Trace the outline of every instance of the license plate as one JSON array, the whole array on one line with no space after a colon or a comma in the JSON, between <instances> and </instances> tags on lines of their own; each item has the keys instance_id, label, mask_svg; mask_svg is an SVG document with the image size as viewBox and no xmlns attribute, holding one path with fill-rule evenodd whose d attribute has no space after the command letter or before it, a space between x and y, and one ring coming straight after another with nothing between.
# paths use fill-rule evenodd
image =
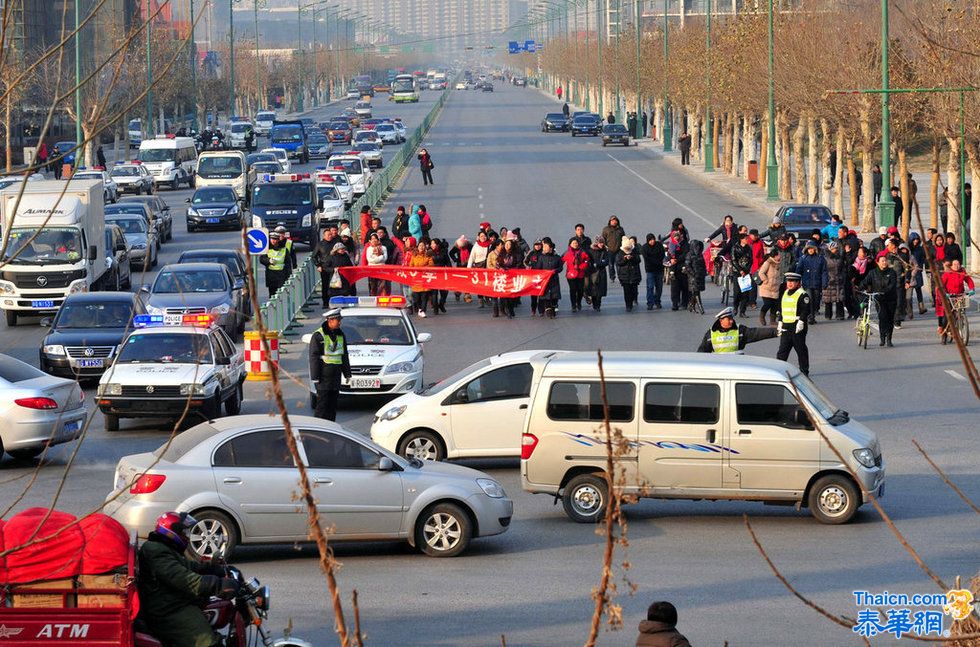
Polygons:
<instances>
[{"instance_id":1,"label":"license plate","mask_svg":"<svg viewBox=\"0 0 980 647\"><path fill-rule=\"evenodd\" d=\"M381 387L381 380L377 378L352 378L350 381L350 387L356 389L377 389Z\"/></svg>"},{"instance_id":2,"label":"license plate","mask_svg":"<svg viewBox=\"0 0 980 647\"><path fill-rule=\"evenodd\" d=\"M54 308L54 300L31 300L31 307L36 308Z\"/></svg>"},{"instance_id":3,"label":"license plate","mask_svg":"<svg viewBox=\"0 0 980 647\"><path fill-rule=\"evenodd\" d=\"M79 368L104 368L104 359L80 359L78 363Z\"/></svg>"},{"instance_id":4,"label":"license plate","mask_svg":"<svg viewBox=\"0 0 980 647\"><path fill-rule=\"evenodd\" d=\"M206 218L206 223L209 224L215 224L219 223L219 218Z\"/></svg>"},{"instance_id":5,"label":"license plate","mask_svg":"<svg viewBox=\"0 0 980 647\"><path fill-rule=\"evenodd\" d=\"M76 433L81 427L81 421L71 421L73 422L68 422L64 424L64 432L67 434Z\"/></svg>"}]
</instances>

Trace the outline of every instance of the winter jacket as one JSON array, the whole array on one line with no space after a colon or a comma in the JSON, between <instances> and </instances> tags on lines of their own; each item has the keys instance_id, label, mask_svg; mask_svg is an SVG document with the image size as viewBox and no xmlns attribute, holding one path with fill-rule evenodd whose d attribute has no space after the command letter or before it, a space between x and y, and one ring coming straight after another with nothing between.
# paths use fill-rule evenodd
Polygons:
<instances>
[{"instance_id":1,"label":"winter jacket","mask_svg":"<svg viewBox=\"0 0 980 647\"><path fill-rule=\"evenodd\" d=\"M621 225L614 226L608 223L603 229L601 233L606 245L606 249L613 255L620 249L622 238L626 235L625 231Z\"/></svg>"},{"instance_id":2,"label":"winter jacket","mask_svg":"<svg viewBox=\"0 0 980 647\"><path fill-rule=\"evenodd\" d=\"M776 247L780 250L779 267L780 276L784 277L786 273L796 271L797 262L796 251L793 247L783 243L784 244L777 243Z\"/></svg>"},{"instance_id":3,"label":"winter jacket","mask_svg":"<svg viewBox=\"0 0 980 647\"><path fill-rule=\"evenodd\" d=\"M802 256L797 264L796 270L802 277L802 286L806 289L823 289L827 287L829 280L827 265L826 261L818 249L816 253L812 254L806 253Z\"/></svg>"},{"instance_id":4,"label":"winter jacket","mask_svg":"<svg viewBox=\"0 0 980 647\"><path fill-rule=\"evenodd\" d=\"M486 269L498 269L497 261L498 255L501 253L491 248L487 254Z\"/></svg>"},{"instance_id":5,"label":"winter jacket","mask_svg":"<svg viewBox=\"0 0 980 647\"><path fill-rule=\"evenodd\" d=\"M417 240L420 240L423 236L424 232L423 231L421 218L418 212L414 211L408 219L408 224L409 234Z\"/></svg>"},{"instance_id":6,"label":"winter jacket","mask_svg":"<svg viewBox=\"0 0 980 647\"><path fill-rule=\"evenodd\" d=\"M760 238L753 241L750 240L749 246L752 250L752 264L751 273L756 274L765 260L766 254L766 249L764 244Z\"/></svg>"},{"instance_id":7,"label":"winter jacket","mask_svg":"<svg viewBox=\"0 0 980 647\"><path fill-rule=\"evenodd\" d=\"M583 249L575 249L569 248L561 258L564 264L567 279L580 279L585 278L589 265L589 256Z\"/></svg>"},{"instance_id":8,"label":"winter jacket","mask_svg":"<svg viewBox=\"0 0 980 647\"><path fill-rule=\"evenodd\" d=\"M152 620L162 619L176 611L198 603L217 593L221 584L221 574L217 566L188 560L170 539L154 531L150 533L147 541L140 546L138 554L141 575L137 581L140 598L140 612Z\"/></svg>"},{"instance_id":9,"label":"winter jacket","mask_svg":"<svg viewBox=\"0 0 980 647\"><path fill-rule=\"evenodd\" d=\"M628 253L625 249L620 249L616 254L616 258L617 272L619 280L622 285L635 285L639 284L641 279L640 272L640 256L635 245Z\"/></svg>"},{"instance_id":10,"label":"winter jacket","mask_svg":"<svg viewBox=\"0 0 980 647\"><path fill-rule=\"evenodd\" d=\"M950 262L957 260L963 263L963 255L960 246L956 243L951 243L947 242L944 246L945 250L944 260L949 260Z\"/></svg>"},{"instance_id":11,"label":"winter jacket","mask_svg":"<svg viewBox=\"0 0 980 647\"><path fill-rule=\"evenodd\" d=\"M321 239L317 242L312 254L312 261L315 266L322 269L329 258L335 244L342 241L335 237L332 241L328 241Z\"/></svg>"},{"instance_id":12,"label":"winter jacket","mask_svg":"<svg viewBox=\"0 0 980 647\"><path fill-rule=\"evenodd\" d=\"M707 237L710 241L711 240L720 235L723 244L731 240L734 235L738 232L738 226L734 223L729 226L722 224Z\"/></svg>"},{"instance_id":13,"label":"winter jacket","mask_svg":"<svg viewBox=\"0 0 980 647\"><path fill-rule=\"evenodd\" d=\"M911 256L914 266L912 286L922 287L924 283L923 273L927 268L927 261L924 247L921 243L921 239L916 232L912 232L909 237L909 241ZM918 245L914 241L919 241Z\"/></svg>"},{"instance_id":14,"label":"winter jacket","mask_svg":"<svg viewBox=\"0 0 980 647\"><path fill-rule=\"evenodd\" d=\"M692 647L687 639L677 631L676 627L659 621L653 621L645 620L640 622L639 627L639 635L636 642L636 647Z\"/></svg>"},{"instance_id":15,"label":"winter jacket","mask_svg":"<svg viewBox=\"0 0 980 647\"><path fill-rule=\"evenodd\" d=\"M370 245L366 248L364 256L366 260L367 266L382 265L386 264L387 258L387 251L383 245L376 248L372 245Z\"/></svg>"},{"instance_id":16,"label":"winter jacket","mask_svg":"<svg viewBox=\"0 0 980 647\"><path fill-rule=\"evenodd\" d=\"M690 248L684 260L684 272L687 278L689 288L692 292L695 291L701 292L705 290L705 284L707 269L703 254L703 241L697 240L691 243Z\"/></svg>"},{"instance_id":17,"label":"winter jacket","mask_svg":"<svg viewBox=\"0 0 980 647\"><path fill-rule=\"evenodd\" d=\"M350 379L351 373L349 355L349 344L342 330L331 331L327 322L325 320L318 329L312 334L309 349L309 365L311 381L316 382L325 381L333 383L329 386L339 389L342 376ZM325 345L328 339L335 350L338 338L343 340L343 354L339 371L336 366L327 364L322 361Z\"/></svg>"},{"instance_id":18,"label":"winter jacket","mask_svg":"<svg viewBox=\"0 0 980 647\"><path fill-rule=\"evenodd\" d=\"M647 234L647 243L640 248L640 254L644 262L644 271L648 273L663 273L664 269L663 265L665 254L664 245L652 234Z\"/></svg>"},{"instance_id":19,"label":"winter jacket","mask_svg":"<svg viewBox=\"0 0 980 647\"><path fill-rule=\"evenodd\" d=\"M675 271L679 271L683 266L688 252L690 248L690 244L686 237L679 240L672 235L668 239L667 253L666 257L668 261L672 260L676 260L676 264L674 265Z\"/></svg>"},{"instance_id":20,"label":"winter jacket","mask_svg":"<svg viewBox=\"0 0 980 647\"><path fill-rule=\"evenodd\" d=\"M328 283L328 297L341 296L346 296L351 294L351 283L341 274L341 287L337 288L329 287L337 267L348 267L354 265L348 253L339 252L330 256L321 266L321 280Z\"/></svg>"},{"instance_id":21,"label":"winter jacket","mask_svg":"<svg viewBox=\"0 0 980 647\"><path fill-rule=\"evenodd\" d=\"M482 245L477 242L472 246L467 263L467 267L486 267L487 256L489 252L489 245L485 246Z\"/></svg>"},{"instance_id":22,"label":"winter jacket","mask_svg":"<svg viewBox=\"0 0 980 647\"><path fill-rule=\"evenodd\" d=\"M736 277L751 274L753 263L753 251L751 245L743 245L737 242L732 249L731 259L732 275Z\"/></svg>"},{"instance_id":23,"label":"winter jacket","mask_svg":"<svg viewBox=\"0 0 980 647\"><path fill-rule=\"evenodd\" d=\"M431 252L434 266L441 267L453 267L452 262L447 252L444 247L440 246L439 250Z\"/></svg>"},{"instance_id":24,"label":"winter jacket","mask_svg":"<svg viewBox=\"0 0 980 647\"><path fill-rule=\"evenodd\" d=\"M541 252L532 269L545 270L549 270L553 272L540 298L543 299L556 301L561 299L561 294L559 276L564 264L562 258L552 250L550 253Z\"/></svg>"},{"instance_id":25,"label":"winter jacket","mask_svg":"<svg viewBox=\"0 0 980 647\"><path fill-rule=\"evenodd\" d=\"M473 246L468 243L461 248L461 247L455 245L449 250L448 254L455 267L465 267L468 265L468 261L472 247Z\"/></svg>"},{"instance_id":26,"label":"winter jacket","mask_svg":"<svg viewBox=\"0 0 980 647\"><path fill-rule=\"evenodd\" d=\"M751 328L744 325L737 325L739 335L738 344L738 350L742 352L747 344L776 337L778 330L774 327L755 327ZM714 323L705 334L696 352L707 353L713 353L714 351L711 341L711 332L722 332L720 321L715 321Z\"/></svg>"},{"instance_id":27,"label":"winter jacket","mask_svg":"<svg viewBox=\"0 0 980 647\"><path fill-rule=\"evenodd\" d=\"M955 272L949 271L942 274L940 280L947 294L951 297L964 294L968 290L972 291L976 289L973 279L965 271ZM936 315L940 317L945 315L944 305L937 286L935 291L936 305Z\"/></svg>"},{"instance_id":28,"label":"winter jacket","mask_svg":"<svg viewBox=\"0 0 980 647\"><path fill-rule=\"evenodd\" d=\"M421 268L434 266L433 258L427 254L421 254L416 252L413 255L409 265L414 268ZM417 285L412 285L411 288L412 292L426 292L430 289L421 284Z\"/></svg>"},{"instance_id":29,"label":"winter jacket","mask_svg":"<svg viewBox=\"0 0 980 647\"><path fill-rule=\"evenodd\" d=\"M761 298L778 298L783 279L783 275L780 269L780 264L773 258L768 258L759 269L758 276L760 282L758 290Z\"/></svg>"},{"instance_id":30,"label":"winter jacket","mask_svg":"<svg viewBox=\"0 0 980 647\"><path fill-rule=\"evenodd\" d=\"M897 302L897 277L894 271L889 266L883 271L874 264L859 285L859 289L866 292L876 292L880 293L878 297L880 302Z\"/></svg>"},{"instance_id":31,"label":"winter jacket","mask_svg":"<svg viewBox=\"0 0 980 647\"><path fill-rule=\"evenodd\" d=\"M405 213L398 214L396 213L392 226L393 235L398 238L403 238L406 236L410 235L409 222L409 215Z\"/></svg>"},{"instance_id":32,"label":"winter jacket","mask_svg":"<svg viewBox=\"0 0 980 647\"><path fill-rule=\"evenodd\" d=\"M588 251L590 262L586 283L587 294L593 297L605 297L607 294L607 269L610 262L610 257L605 248L592 247Z\"/></svg>"},{"instance_id":33,"label":"winter jacket","mask_svg":"<svg viewBox=\"0 0 980 647\"><path fill-rule=\"evenodd\" d=\"M822 303L830 304L844 301L844 283L846 275L843 257L839 253L832 253L828 249L824 251L824 256L827 268L828 280L827 286L822 290Z\"/></svg>"},{"instance_id":34,"label":"winter jacket","mask_svg":"<svg viewBox=\"0 0 980 647\"><path fill-rule=\"evenodd\" d=\"M870 241L869 245L868 243L869 255L872 260L876 257L879 252L884 250L885 248L886 239L879 235Z\"/></svg>"},{"instance_id":35,"label":"winter jacket","mask_svg":"<svg viewBox=\"0 0 980 647\"><path fill-rule=\"evenodd\" d=\"M537 250L530 250L525 256L523 262L524 267L529 268L533 268L537 262L538 258L543 254L543 251Z\"/></svg>"}]
</instances>

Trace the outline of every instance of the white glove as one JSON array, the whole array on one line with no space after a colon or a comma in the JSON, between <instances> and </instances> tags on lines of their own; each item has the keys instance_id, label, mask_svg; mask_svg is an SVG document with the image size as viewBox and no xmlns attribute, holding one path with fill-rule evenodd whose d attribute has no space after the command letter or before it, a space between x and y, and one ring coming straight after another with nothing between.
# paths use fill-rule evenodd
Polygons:
<instances>
[{"instance_id":1,"label":"white glove","mask_svg":"<svg viewBox=\"0 0 980 647\"><path fill-rule=\"evenodd\" d=\"M776 337L780 337L783 331L781 322L777 322L776 333Z\"/></svg>"},{"instance_id":2,"label":"white glove","mask_svg":"<svg viewBox=\"0 0 980 647\"><path fill-rule=\"evenodd\" d=\"M805 324L805 322L801 319L799 319L796 324L795 331L796 333L800 333L804 330Z\"/></svg>"}]
</instances>

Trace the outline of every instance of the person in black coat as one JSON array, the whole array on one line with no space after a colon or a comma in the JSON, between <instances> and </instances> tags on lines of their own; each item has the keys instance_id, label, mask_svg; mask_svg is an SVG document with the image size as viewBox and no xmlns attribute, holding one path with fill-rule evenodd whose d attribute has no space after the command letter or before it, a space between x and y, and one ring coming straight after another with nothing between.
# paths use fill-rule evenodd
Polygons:
<instances>
[{"instance_id":1,"label":"person in black coat","mask_svg":"<svg viewBox=\"0 0 980 647\"><path fill-rule=\"evenodd\" d=\"M106 169L106 159L103 148L100 144L97 149L96 154L97 164L104 169Z\"/></svg>"},{"instance_id":2,"label":"person in black coat","mask_svg":"<svg viewBox=\"0 0 980 647\"><path fill-rule=\"evenodd\" d=\"M313 333L309 346L310 379L316 386L315 417L332 421L336 420L336 410L342 377L350 379L351 373L347 340L341 328L341 309L329 310L325 315L326 321Z\"/></svg>"},{"instance_id":3,"label":"person in black coat","mask_svg":"<svg viewBox=\"0 0 980 647\"><path fill-rule=\"evenodd\" d=\"M647 233L646 243L640 250L646 276L646 300L647 310L660 309L664 274L664 261L665 251L663 243L652 233Z\"/></svg>"},{"instance_id":4,"label":"person in black coat","mask_svg":"<svg viewBox=\"0 0 980 647\"><path fill-rule=\"evenodd\" d=\"M898 279L896 273L890 266L887 252L883 251L876 256L875 266L867 272L859 286L860 290L871 293L878 292L878 314L879 320L880 346L893 347L892 339L895 317L898 301L897 291Z\"/></svg>"},{"instance_id":5,"label":"person in black coat","mask_svg":"<svg viewBox=\"0 0 980 647\"><path fill-rule=\"evenodd\" d=\"M431 171L435 167L431 157L426 148L422 148L417 156L420 166L420 170L422 174L424 185L434 184Z\"/></svg>"},{"instance_id":6,"label":"person in black coat","mask_svg":"<svg viewBox=\"0 0 980 647\"><path fill-rule=\"evenodd\" d=\"M553 319L557 317L556 308L561 297L560 284L560 275L564 265L561 257L555 253L553 240L546 236L542 241L542 251L532 269L553 271L545 288L538 300L539 311L541 315Z\"/></svg>"},{"instance_id":7,"label":"person in black coat","mask_svg":"<svg viewBox=\"0 0 980 647\"><path fill-rule=\"evenodd\" d=\"M624 291L624 298L627 312L631 312L638 299L638 288L640 281L640 255L636 249L636 241L630 237L624 237L616 258L619 279Z\"/></svg>"},{"instance_id":8,"label":"person in black coat","mask_svg":"<svg viewBox=\"0 0 980 647\"><path fill-rule=\"evenodd\" d=\"M681 165L690 165L690 155L692 144L692 137L688 132L684 131L678 139L678 143L681 155Z\"/></svg>"},{"instance_id":9,"label":"person in black coat","mask_svg":"<svg viewBox=\"0 0 980 647\"><path fill-rule=\"evenodd\" d=\"M601 301L607 294L607 282L606 269L609 263L609 256L604 239L601 234L594 237L591 247L587 250L590 260L586 278L585 292L587 301L592 305L594 311L599 312L601 308Z\"/></svg>"},{"instance_id":10,"label":"person in black coat","mask_svg":"<svg viewBox=\"0 0 980 647\"><path fill-rule=\"evenodd\" d=\"M527 268L535 268L537 262L543 252L542 250L543 246L541 240L535 240L531 249L526 254L523 261L523 266ZM539 313L538 302L539 304L539 297L531 295L531 317L537 316Z\"/></svg>"}]
</instances>

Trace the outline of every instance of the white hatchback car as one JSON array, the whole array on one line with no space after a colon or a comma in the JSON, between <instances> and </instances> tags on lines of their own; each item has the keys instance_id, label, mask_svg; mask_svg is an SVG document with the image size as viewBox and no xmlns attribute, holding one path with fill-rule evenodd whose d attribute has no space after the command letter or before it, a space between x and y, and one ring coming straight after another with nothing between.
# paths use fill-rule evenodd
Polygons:
<instances>
[{"instance_id":1,"label":"white hatchback car","mask_svg":"<svg viewBox=\"0 0 980 647\"><path fill-rule=\"evenodd\" d=\"M539 357L546 358L563 351L530 350L505 353L484 359L417 393L402 395L377 411L371 430L372 440L385 448L402 456L427 460L485 457L520 457L523 426L529 403L533 371L531 360Z\"/></svg>"}]
</instances>

